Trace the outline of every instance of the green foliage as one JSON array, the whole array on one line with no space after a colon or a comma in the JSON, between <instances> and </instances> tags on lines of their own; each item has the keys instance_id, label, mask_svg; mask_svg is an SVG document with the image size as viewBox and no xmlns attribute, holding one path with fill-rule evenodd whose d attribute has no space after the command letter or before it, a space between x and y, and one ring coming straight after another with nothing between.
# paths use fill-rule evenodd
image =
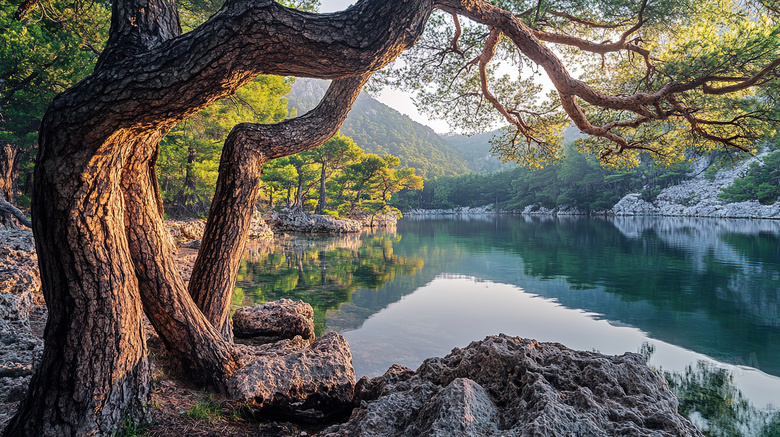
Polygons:
<instances>
[{"instance_id":1,"label":"green foliage","mask_svg":"<svg viewBox=\"0 0 780 437\"><path fill-rule=\"evenodd\" d=\"M138 424L131 420L129 416L125 414L122 419L121 423L115 437L145 437L149 435L149 432L146 426Z\"/></svg>"},{"instance_id":2,"label":"green foliage","mask_svg":"<svg viewBox=\"0 0 780 437\"><path fill-rule=\"evenodd\" d=\"M238 90L234 96L220 101L202 110L178 125L163 139L157 166L158 177L165 206L167 212L174 216L184 216L202 215L207 212L215 188L221 151L225 140L232 127L241 122L264 123L275 123L285 118L288 112L286 99L282 96L288 93L291 85L290 81L278 76L259 76L251 82Z\"/></svg>"},{"instance_id":3,"label":"green foliage","mask_svg":"<svg viewBox=\"0 0 780 437\"><path fill-rule=\"evenodd\" d=\"M24 193L30 193L32 169L35 158L40 120L53 97L73 85L91 72L107 35L109 23L110 6L100 2L84 2L69 0L56 0L49 2L37 2L22 20L13 19L19 2L3 2L0 6L0 88L0 141L18 147L21 153L19 170L21 175L20 190Z\"/></svg>"},{"instance_id":4,"label":"green foliage","mask_svg":"<svg viewBox=\"0 0 780 437\"><path fill-rule=\"evenodd\" d=\"M743 398L742 394L733 384L731 372L723 368L716 367L703 361L698 361L695 367L689 365L683 373L663 372L671 390L679 400L678 412L687 417L697 414L705 421L703 431L707 436L718 437L740 437L746 435L755 435L761 437L776 436L780 426L780 412L758 410Z\"/></svg>"},{"instance_id":5,"label":"green foliage","mask_svg":"<svg viewBox=\"0 0 780 437\"><path fill-rule=\"evenodd\" d=\"M708 430L714 435L725 436L740 436L738 425L741 411L749 408L749 404L744 400L738 390L733 386L731 376L726 369L713 367L702 361L698 361L695 370L692 366L688 366L683 374L676 374L664 373L672 391L677 395L679 402L678 412L688 417L696 411L708 422Z\"/></svg>"},{"instance_id":6,"label":"green foliage","mask_svg":"<svg viewBox=\"0 0 780 437\"><path fill-rule=\"evenodd\" d=\"M625 96L644 91L653 94L669 83L686 83L703 77L710 78L709 86L719 88L752 76L780 57L780 11L768 2L740 2L727 0L634 2L607 0L552 0L539 3L525 0L501 0L493 3L513 13L535 29L596 42L614 42L641 20L641 31L626 35L633 44L649 51L650 69L642 55L621 51L599 54L562 44L555 45L568 69L584 72L576 78L607 95ZM680 103L694 112L698 125L694 126L669 102L662 102L656 110L670 114L638 126L612 127L610 131L623 137L634 150L625 150L619 156L603 155L615 162L631 166L642 163L641 150L651 149L658 152L653 158L664 165L684 160L686 151L694 149L704 152L724 147L712 137L726 138L731 145L754 151L758 142L777 131L780 85L777 75L769 75L758 87L731 93L705 92L698 88L678 97ZM439 118L447 120L453 128L472 133L497 129L504 119L493 106L486 103L478 68L472 60L480 57L488 31L486 26L470 21L463 22L457 50L452 44L456 29L449 14L436 11L432 16L419 43L403 54L396 67L382 72L380 83L416 91L418 107ZM516 137L514 128L497 141L494 149L505 158L531 165L549 163L560 157L560 144L555 135L566 118L556 96L545 96L550 88L544 86L540 68L505 37L496 48L495 61L487 65L486 86L509 113L519 114L532 129L530 136L542 141L525 141ZM630 122L636 114L593 106L584 101L579 101L589 121L597 127L611 122ZM615 150L615 143L601 139L587 139L582 145L595 155ZM706 129L709 135L699 135L699 129ZM571 16L585 21L573 22Z\"/></svg>"},{"instance_id":7,"label":"green foliage","mask_svg":"<svg viewBox=\"0 0 780 437\"><path fill-rule=\"evenodd\" d=\"M415 169L418 175L428 178L444 175L455 175L467 172L467 164L458 153L429 128L413 121L404 115L363 93L358 97L341 129L342 134L352 138L358 146L368 152L382 156L388 154L398 157L401 166ZM308 79L297 79L289 98L290 106L296 108L299 114L310 110L317 104L327 87L327 81Z\"/></svg>"},{"instance_id":8,"label":"green foliage","mask_svg":"<svg viewBox=\"0 0 780 437\"><path fill-rule=\"evenodd\" d=\"M269 162L263 168L261 202L270 207L278 206L283 200L289 206L319 213L327 211L329 215L341 217L366 213L372 216L387 212L401 213L393 205L395 194L403 190L421 190L424 182L413 168L397 168L401 159L388 154L383 157L362 151L351 138L337 134L319 148Z\"/></svg>"},{"instance_id":9,"label":"green foliage","mask_svg":"<svg viewBox=\"0 0 780 437\"><path fill-rule=\"evenodd\" d=\"M473 207L494 204L505 210L520 210L530 205L537 205L548 208L564 206L577 208L585 212L602 211L610 208L625 195L632 192L642 192L646 200L651 200L664 188L688 178L690 167L685 163L662 167L649 162L629 171L604 168L594 155L579 152L573 145L565 147L566 156L556 163L540 169L521 167L483 175L471 174L454 177L442 177L427 182L421 196L404 194L404 205L417 208L450 208L458 206Z\"/></svg>"},{"instance_id":10,"label":"green foliage","mask_svg":"<svg viewBox=\"0 0 780 437\"><path fill-rule=\"evenodd\" d=\"M219 404L214 401L213 396L210 396L199 401L185 413L187 417L194 420L207 423L214 423L222 418L222 412Z\"/></svg>"},{"instance_id":11,"label":"green foliage","mask_svg":"<svg viewBox=\"0 0 780 437\"><path fill-rule=\"evenodd\" d=\"M723 189L720 198L731 202L739 202L751 200L757 200L762 204L766 205L775 203L780 195L780 150L777 150L767 155L763 158L763 165L754 162L750 167L746 175L742 178L736 179L732 185Z\"/></svg>"}]
</instances>

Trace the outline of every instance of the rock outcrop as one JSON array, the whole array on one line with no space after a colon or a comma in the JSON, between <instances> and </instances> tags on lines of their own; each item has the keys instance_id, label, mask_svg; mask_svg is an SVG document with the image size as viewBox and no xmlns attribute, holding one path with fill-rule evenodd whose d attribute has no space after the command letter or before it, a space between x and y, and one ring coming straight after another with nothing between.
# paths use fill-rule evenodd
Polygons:
<instances>
[{"instance_id":1,"label":"rock outcrop","mask_svg":"<svg viewBox=\"0 0 780 437\"><path fill-rule=\"evenodd\" d=\"M266 221L265 216L261 213L256 211L252 216L250 226L248 238L251 240L270 240L275 237L270 225Z\"/></svg>"},{"instance_id":2,"label":"rock outcrop","mask_svg":"<svg viewBox=\"0 0 780 437\"><path fill-rule=\"evenodd\" d=\"M780 201L770 205L762 205L756 200L742 202L728 203L718 198L723 189L733 184L735 179L744 176L753 162L762 162L762 158L766 154L762 154L745 161L731 169L720 170L710 179L704 177L704 171L705 161L695 163L697 176L676 185L667 187L651 202L644 200L639 193L627 194L613 208L613 213L618 216L629 215L649 215L703 217L734 218L780 218Z\"/></svg>"},{"instance_id":3,"label":"rock outcrop","mask_svg":"<svg viewBox=\"0 0 780 437\"><path fill-rule=\"evenodd\" d=\"M202 239L206 223L202 220L187 220L183 221L175 220L169 220L164 223L169 233L176 241L183 241L198 240Z\"/></svg>"},{"instance_id":4,"label":"rock outcrop","mask_svg":"<svg viewBox=\"0 0 780 437\"><path fill-rule=\"evenodd\" d=\"M255 305L238 308L232 317L234 335L238 338L244 338L263 337L290 339L300 335L304 340L311 341L315 339L314 324L314 313L311 305L302 301L295 301L288 299L282 299L277 301L269 302L262 305Z\"/></svg>"},{"instance_id":5,"label":"rock outcrop","mask_svg":"<svg viewBox=\"0 0 780 437\"><path fill-rule=\"evenodd\" d=\"M382 376L371 379L364 377L358 382L355 392L356 408L348 422L327 428L319 435L328 437L347 436L562 436L577 435L612 436L702 436L701 432L677 412L677 401L660 374L646 366L639 355L630 353L619 356L606 356L593 352L574 351L562 345L499 335L475 342L463 349L455 349L447 357L427 359L417 371L395 365Z\"/></svg>"},{"instance_id":6,"label":"rock outcrop","mask_svg":"<svg viewBox=\"0 0 780 437\"><path fill-rule=\"evenodd\" d=\"M499 211L495 209L494 205L485 205L487 206L473 207L459 207L448 209L412 209L403 213L407 216L426 216L449 215L461 215L484 214L493 214L499 212Z\"/></svg>"},{"instance_id":7,"label":"rock outcrop","mask_svg":"<svg viewBox=\"0 0 780 437\"><path fill-rule=\"evenodd\" d=\"M397 226L398 217L392 213L373 215L360 212L350 216L350 219L357 221L365 228L392 228Z\"/></svg>"},{"instance_id":8,"label":"rock outcrop","mask_svg":"<svg viewBox=\"0 0 780 437\"><path fill-rule=\"evenodd\" d=\"M345 337L331 331L310 344L300 337L259 347L257 351L258 358L244 365L230 377L228 390L236 401L252 403L266 414L280 415L301 420L316 421L347 412L351 408L355 383L355 376L350 349Z\"/></svg>"},{"instance_id":9,"label":"rock outcrop","mask_svg":"<svg viewBox=\"0 0 780 437\"><path fill-rule=\"evenodd\" d=\"M281 211L273 211L270 216L273 229L279 231L287 231L309 233L337 234L361 232L363 226L360 222L347 219L339 219L325 215L313 214L298 210L288 209L284 209Z\"/></svg>"},{"instance_id":10,"label":"rock outcrop","mask_svg":"<svg viewBox=\"0 0 780 437\"><path fill-rule=\"evenodd\" d=\"M23 399L36 362L40 359L43 348L43 341L35 334L29 318L45 320L45 311L35 249L32 234L29 230L0 228L0 430L15 412L17 404Z\"/></svg>"},{"instance_id":11,"label":"rock outcrop","mask_svg":"<svg viewBox=\"0 0 780 437\"><path fill-rule=\"evenodd\" d=\"M164 223L175 244L183 248L199 250L206 224L205 220L195 219L190 220L169 220ZM249 240L269 240L275 237L271 228L266 222L266 219L261 213L256 211L252 216L248 236Z\"/></svg>"}]
</instances>

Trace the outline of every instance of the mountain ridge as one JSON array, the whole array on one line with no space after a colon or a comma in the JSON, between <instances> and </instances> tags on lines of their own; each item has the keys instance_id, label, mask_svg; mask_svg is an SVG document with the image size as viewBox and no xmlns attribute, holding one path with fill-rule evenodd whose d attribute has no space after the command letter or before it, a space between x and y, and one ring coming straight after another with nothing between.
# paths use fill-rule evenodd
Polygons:
<instances>
[{"instance_id":1,"label":"mountain ridge","mask_svg":"<svg viewBox=\"0 0 780 437\"><path fill-rule=\"evenodd\" d=\"M399 158L402 166L414 167L418 174L426 178L449 175L459 175L474 171L463 156L432 129L413 120L407 116L375 99L363 91L356 100L341 129L341 134L353 138L356 144L368 152L383 155L389 153ZM329 82L325 80L296 78L291 91L287 96L289 107L295 109L299 115L314 108L326 91Z\"/></svg>"}]
</instances>

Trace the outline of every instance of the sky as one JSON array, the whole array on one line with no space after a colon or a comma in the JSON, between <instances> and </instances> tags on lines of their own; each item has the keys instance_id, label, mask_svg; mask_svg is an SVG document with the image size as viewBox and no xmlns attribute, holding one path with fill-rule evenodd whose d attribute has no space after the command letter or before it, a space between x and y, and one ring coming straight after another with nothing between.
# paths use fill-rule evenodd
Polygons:
<instances>
[{"instance_id":1,"label":"sky","mask_svg":"<svg viewBox=\"0 0 780 437\"><path fill-rule=\"evenodd\" d=\"M451 132L447 123L441 120L433 120L426 115L419 112L412 101L412 94L402 91L390 89L385 89L378 95L374 95L379 101L408 116L415 121L430 127L436 132L441 134ZM345 9L355 2L354 0L320 0L319 12L331 12L340 11Z\"/></svg>"}]
</instances>

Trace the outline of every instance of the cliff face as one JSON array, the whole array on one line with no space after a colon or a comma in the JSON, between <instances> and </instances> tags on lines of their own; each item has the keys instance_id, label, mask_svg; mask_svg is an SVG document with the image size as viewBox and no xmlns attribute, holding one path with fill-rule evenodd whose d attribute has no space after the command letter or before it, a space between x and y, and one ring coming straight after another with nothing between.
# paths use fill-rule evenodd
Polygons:
<instances>
[{"instance_id":1,"label":"cliff face","mask_svg":"<svg viewBox=\"0 0 780 437\"><path fill-rule=\"evenodd\" d=\"M653 202L646 202L638 192L626 195L613 207L612 212L618 216L647 215L676 216L719 217L728 218L780 218L780 202L770 205L761 205L757 200L733 203L726 203L718 198L722 189L733 184L734 180L744 176L753 162L761 162L765 153L749 159L732 169L718 171L714 179L706 179L703 175L705 162L696 163L696 172L697 176L678 185L668 187L661 192Z\"/></svg>"}]
</instances>

